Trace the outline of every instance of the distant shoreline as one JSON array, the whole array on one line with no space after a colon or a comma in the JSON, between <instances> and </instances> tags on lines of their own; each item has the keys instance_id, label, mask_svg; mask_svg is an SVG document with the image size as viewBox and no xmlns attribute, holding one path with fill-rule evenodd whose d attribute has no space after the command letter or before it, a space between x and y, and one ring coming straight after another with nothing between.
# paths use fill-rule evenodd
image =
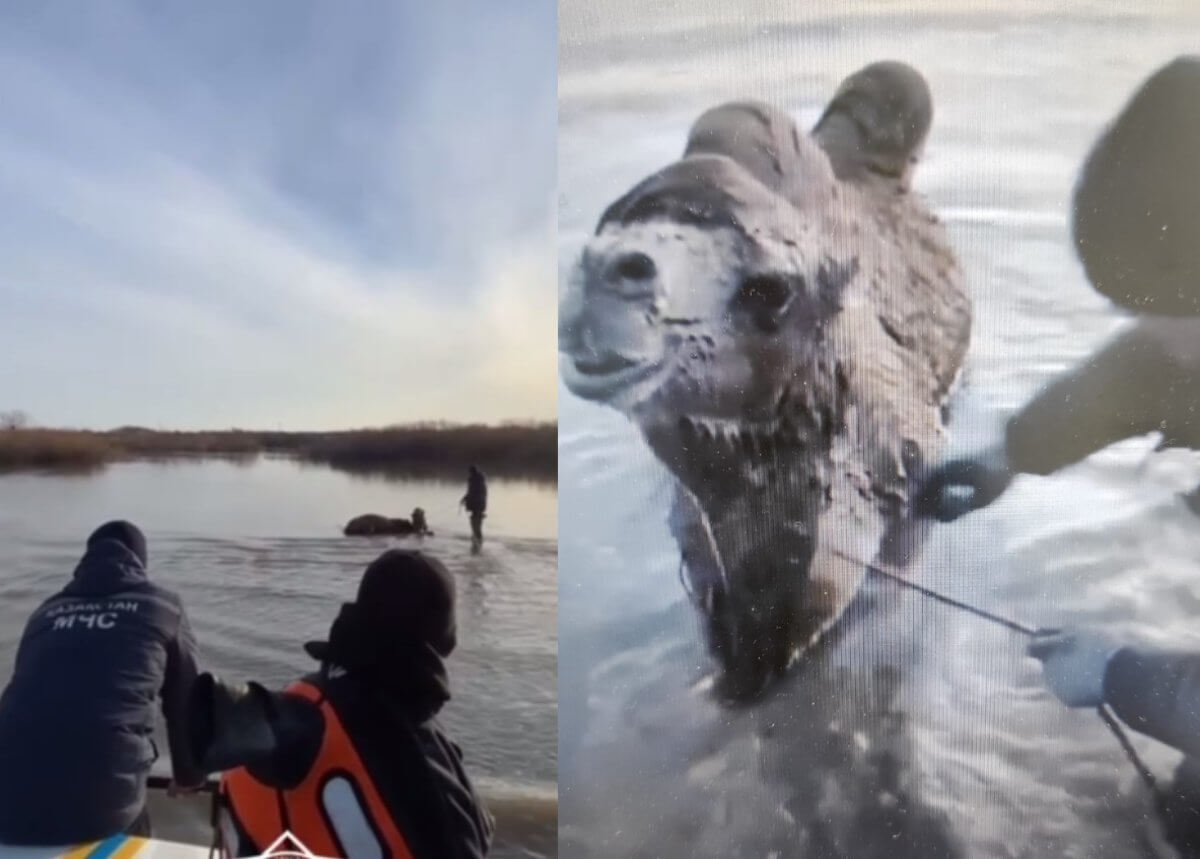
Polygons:
<instances>
[{"instance_id":1,"label":"distant shoreline","mask_svg":"<svg viewBox=\"0 0 1200 859\"><path fill-rule=\"evenodd\" d=\"M321 432L256 431L235 429L218 431L163 431L130 426L107 431L42 428L0 429L0 474L31 471L68 473L95 471L120 461L202 457L252 459L264 454L286 454L296 459L354 473L406 476L434 476L458 474L474 463L489 475L557 482L557 422L532 422L495 425L428 423L379 428Z\"/></svg>"}]
</instances>

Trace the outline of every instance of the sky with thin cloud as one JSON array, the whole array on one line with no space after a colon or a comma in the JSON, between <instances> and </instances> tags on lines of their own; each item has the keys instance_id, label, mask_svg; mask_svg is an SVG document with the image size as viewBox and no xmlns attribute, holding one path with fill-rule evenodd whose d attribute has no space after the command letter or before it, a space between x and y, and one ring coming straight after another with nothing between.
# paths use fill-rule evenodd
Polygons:
<instances>
[{"instance_id":1,"label":"sky with thin cloud","mask_svg":"<svg viewBox=\"0 0 1200 859\"><path fill-rule=\"evenodd\" d=\"M201 3L43 1L0 5L0 409L24 409L40 425L106 428L132 424L164 428L345 428L425 420L488 421L553 417L556 409L556 5L554 0L398 2L391 0L223 0Z\"/></svg>"}]
</instances>

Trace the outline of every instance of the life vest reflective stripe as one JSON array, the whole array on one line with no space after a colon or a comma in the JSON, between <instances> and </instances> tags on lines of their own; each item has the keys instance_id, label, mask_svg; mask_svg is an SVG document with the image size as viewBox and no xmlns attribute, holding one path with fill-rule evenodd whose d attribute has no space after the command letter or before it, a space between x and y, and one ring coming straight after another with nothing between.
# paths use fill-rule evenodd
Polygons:
<instances>
[{"instance_id":1,"label":"life vest reflective stripe","mask_svg":"<svg viewBox=\"0 0 1200 859\"><path fill-rule=\"evenodd\" d=\"M371 859L415 859L335 711L319 689L308 681L299 681L286 688L285 693L302 697L318 705L324 718L324 734L316 761L300 785L286 792L261 784L243 767L229 772L222 778L222 790L238 824L259 849L264 849L287 830L317 856Z\"/></svg>"}]
</instances>

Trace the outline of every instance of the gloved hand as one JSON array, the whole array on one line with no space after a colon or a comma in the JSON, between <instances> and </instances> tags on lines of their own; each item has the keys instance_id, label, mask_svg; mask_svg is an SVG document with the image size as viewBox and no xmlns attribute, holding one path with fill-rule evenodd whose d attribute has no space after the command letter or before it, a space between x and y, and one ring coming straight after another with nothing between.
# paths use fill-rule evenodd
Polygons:
<instances>
[{"instance_id":1,"label":"gloved hand","mask_svg":"<svg viewBox=\"0 0 1200 859\"><path fill-rule=\"evenodd\" d=\"M1104 683L1108 664L1112 657L1124 645L1112 637L1097 630L1043 630L1036 635L1028 646L1028 654L1042 662L1046 682L1052 692L1068 707L1094 707L1104 703Z\"/></svg>"},{"instance_id":2,"label":"gloved hand","mask_svg":"<svg viewBox=\"0 0 1200 859\"><path fill-rule=\"evenodd\" d=\"M1016 474L1008 461L1004 445L1000 443L973 456L951 460L935 468L925 480L915 497L914 510L918 516L932 517L942 522L950 522L972 511L990 505L1005 491Z\"/></svg>"}]
</instances>

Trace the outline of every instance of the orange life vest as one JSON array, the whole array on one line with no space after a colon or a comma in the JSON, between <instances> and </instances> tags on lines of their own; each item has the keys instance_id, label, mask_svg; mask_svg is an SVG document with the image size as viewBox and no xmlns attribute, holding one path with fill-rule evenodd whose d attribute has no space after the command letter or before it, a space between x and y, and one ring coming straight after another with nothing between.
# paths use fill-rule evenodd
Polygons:
<instances>
[{"instance_id":1,"label":"orange life vest","mask_svg":"<svg viewBox=\"0 0 1200 859\"><path fill-rule=\"evenodd\" d=\"M258 849L265 850L285 831L289 832L315 855L325 857L345 857L348 847L345 842L360 843L364 838L375 845L362 852L388 859L414 859L406 841L376 787L334 708L316 686L306 681L298 681L287 688L284 693L302 697L318 705L324 718L324 736L315 762L301 784L285 792L258 782L244 767L229 772L222 778L222 791L234 816Z\"/></svg>"}]
</instances>

